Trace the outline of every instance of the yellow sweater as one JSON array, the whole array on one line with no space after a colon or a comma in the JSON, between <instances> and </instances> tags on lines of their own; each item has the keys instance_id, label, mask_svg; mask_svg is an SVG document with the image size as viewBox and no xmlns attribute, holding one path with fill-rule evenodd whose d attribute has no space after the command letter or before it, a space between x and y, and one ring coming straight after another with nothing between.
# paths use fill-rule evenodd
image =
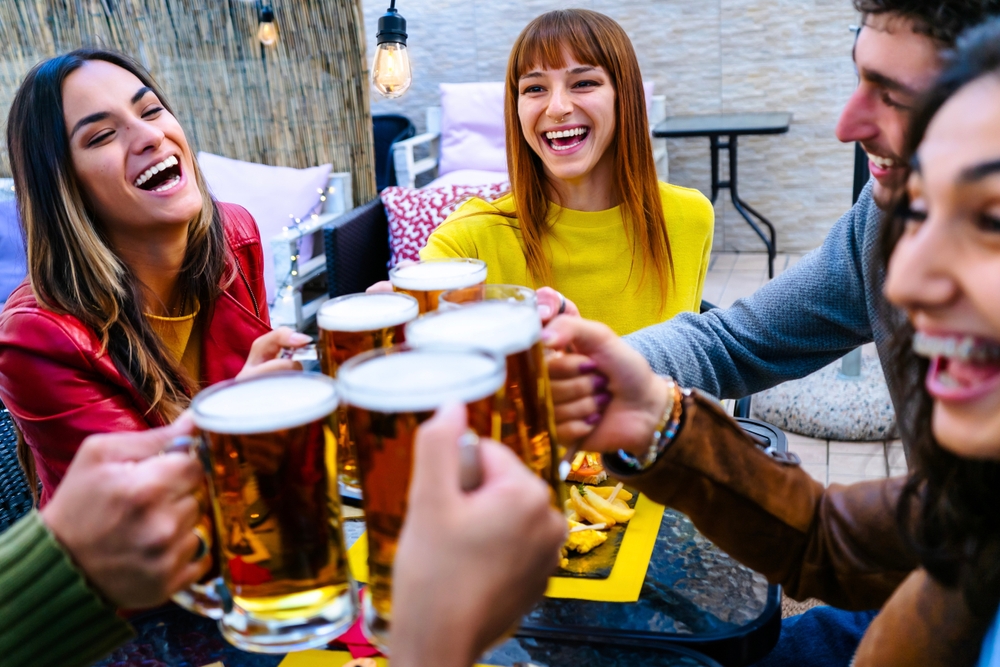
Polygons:
<instances>
[{"instance_id":1,"label":"yellow sweater","mask_svg":"<svg viewBox=\"0 0 1000 667\"><path fill-rule=\"evenodd\" d=\"M545 242L545 254L551 267L552 287L577 304L584 317L603 322L621 336L665 320L683 311L698 312L713 239L714 209L708 200L698 191L660 182L660 191L674 268L675 284L662 294L654 271L642 282L644 259L638 254L633 267L631 245L626 235L619 207L599 212L581 212L550 205L551 226ZM537 287L529 275L517 220L500 215L513 210L513 198L507 195L490 204L478 198L468 201L435 230L420 253L422 259L453 257L477 258L486 262L488 270L487 282Z\"/></svg>"}]
</instances>

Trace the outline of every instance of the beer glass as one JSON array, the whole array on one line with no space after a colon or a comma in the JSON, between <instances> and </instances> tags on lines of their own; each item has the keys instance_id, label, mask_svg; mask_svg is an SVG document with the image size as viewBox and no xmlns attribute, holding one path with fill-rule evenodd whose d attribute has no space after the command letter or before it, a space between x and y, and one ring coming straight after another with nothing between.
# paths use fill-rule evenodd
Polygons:
<instances>
[{"instance_id":1,"label":"beer glass","mask_svg":"<svg viewBox=\"0 0 1000 667\"><path fill-rule=\"evenodd\" d=\"M564 491L558 475L558 454L555 450L555 435L554 412L544 349L540 339L542 329L533 291L523 287L490 285L478 289L499 298L457 307L447 307L443 296L441 309L417 319L405 326L408 344L418 348L429 345L484 349L506 359L506 382L499 409L499 440L510 448L539 476L549 484L553 492L553 504L560 508Z\"/></svg>"},{"instance_id":2,"label":"beer glass","mask_svg":"<svg viewBox=\"0 0 1000 667\"><path fill-rule=\"evenodd\" d=\"M403 342L403 325L416 317L419 312L418 302L412 297L402 293L358 293L335 298L322 304L316 314L319 331L319 355L322 372L335 379L341 364L357 354ZM342 496L360 500L360 487L357 474L356 446L346 419L346 405L341 404L336 412L337 462L339 489Z\"/></svg>"},{"instance_id":3,"label":"beer glass","mask_svg":"<svg viewBox=\"0 0 1000 667\"><path fill-rule=\"evenodd\" d=\"M535 291L529 288L517 285L495 284L488 285L478 285L450 290L441 294L438 307L441 311L484 301L505 301L515 303L521 303L537 308L537 297Z\"/></svg>"},{"instance_id":4,"label":"beer glass","mask_svg":"<svg viewBox=\"0 0 1000 667\"><path fill-rule=\"evenodd\" d=\"M367 591L362 604L363 630L369 639L385 653L390 632L393 564L398 540L406 516L415 431L420 424L430 418L436 409L445 403L462 402L468 406L470 427L483 436L491 436L496 393L503 387L505 374L503 360L485 351L436 348L416 349L405 344L358 355L341 366L338 378L342 398L347 404L351 429L356 438L363 505L367 527L369 579Z\"/></svg>"},{"instance_id":5,"label":"beer glass","mask_svg":"<svg viewBox=\"0 0 1000 667\"><path fill-rule=\"evenodd\" d=\"M420 313L423 314L437 309L439 297L443 291L485 284L488 269L483 261L475 259L436 259L423 261L403 266L394 267L389 273L390 280L395 290L409 294L418 300L420 307Z\"/></svg>"},{"instance_id":6,"label":"beer glass","mask_svg":"<svg viewBox=\"0 0 1000 667\"><path fill-rule=\"evenodd\" d=\"M335 477L335 456L330 420L338 404L336 382L319 373L283 372L220 383L198 394L192 402L193 417L207 449L210 485L221 571L230 600L220 623L222 634L239 649L268 653L281 653L324 645L345 631L357 616L356 589L349 573Z\"/></svg>"}]
</instances>

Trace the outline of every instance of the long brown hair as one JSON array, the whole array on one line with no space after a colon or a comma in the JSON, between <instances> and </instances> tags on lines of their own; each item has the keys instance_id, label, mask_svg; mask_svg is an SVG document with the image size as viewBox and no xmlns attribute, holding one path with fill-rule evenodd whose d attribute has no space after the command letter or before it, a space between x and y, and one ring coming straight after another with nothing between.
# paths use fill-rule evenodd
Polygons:
<instances>
[{"instance_id":1,"label":"long brown hair","mask_svg":"<svg viewBox=\"0 0 1000 667\"><path fill-rule=\"evenodd\" d=\"M39 304L52 311L72 315L92 329L119 371L147 402L150 410L169 423L187 406L197 381L174 362L146 319L141 284L127 264L117 255L78 181L72 166L62 102L62 84L68 76L89 61L104 61L125 69L154 91L163 107L170 111L169 104L149 74L137 62L122 54L107 50L83 49L42 61L29 72L16 93L8 118L7 138L20 216L26 242L30 285ZM179 278L187 293L199 299L203 319L226 284L232 280L234 268L219 213L195 162L193 174L203 198L203 208L188 225L188 244Z\"/></svg>"},{"instance_id":2,"label":"long brown hair","mask_svg":"<svg viewBox=\"0 0 1000 667\"><path fill-rule=\"evenodd\" d=\"M608 150L614 151L614 193L621 205L626 233L632 245L633 266L637 255L645 259L644 281L651 266L663 293L673 278L673 264L650 140L643 85L637 58L628 36L618 23L603 14L583 9L569 9L549 12L532 20L515 40L507 66L505 100L505 117L507 160L515 209L524 243L528 269L535 281L543 285L551 281L550 268L543 251L543 240L548 230L549 201L543 164L522 135L518 114L519 78L534 68L558 69L564 67L563 48L581 63L605 68L615 91L616 134Z\"/></svg>"},{"instance_id":3,"label":"long brown hair","mask_svg":"<svg viewBox=\"0 0 1000 667\"><path fill-rule=\"evenodd\" d=\"M983 620L992 619L1000 602L1000 477L1000 462L993 460L974 460L958 456L938 444L932 430L933 400L923 384L930 362L912 351L914 329L907 321L894 328L888 352L889 381L902 391L900 429L910 444L910 472L898 510L898 520L927 571L941 583L960 589L971 610ZM1000 77L1000 20L994 20L962 37L942 74L915 110L910 126L906 154L914 155L931 121L947 100L967 85L986 76ZM903 233L909 217L909 202L905 192L898 193L895 212L881 230L880 251L883 266L887 266L890 256ZM899 318L886 310L887 322Z\"/></svg>"}]
</instances>

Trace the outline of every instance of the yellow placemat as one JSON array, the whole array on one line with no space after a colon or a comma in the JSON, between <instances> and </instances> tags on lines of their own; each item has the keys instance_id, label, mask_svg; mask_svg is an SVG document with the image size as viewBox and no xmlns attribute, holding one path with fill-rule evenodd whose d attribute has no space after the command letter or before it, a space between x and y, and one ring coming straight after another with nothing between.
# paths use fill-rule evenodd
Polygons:
<instances>
[{"instance_id":1,"label":"yellow placemat","mask_svg":"<svg viewBox=\"0 0 1000 667\"><path fill-rule=\"evenodd\" d=\"M341 667L352 660L350 653L343 651L307 650L288 654L283 661L279 663L279 667ZM377 667L388 667L389 663L386 658L374 658ZM477 665L474 667L491 667L487 665Z\"/></svg>"},{"instance_id":2,"label":"yellow placemat","mask_svg":"<svg viewBox=\"0 0 1000 667\"><path fill-rule=\"evenodd\" d=\"M635 513L626 530L611 574L605 579L589 579L562 577L550 577L546 597L579 599L606 602L634 602L638 599L661 522L664 507L640 494L635 507ZM367 533L361 535L349 551L349 561L352 573L357 581L366 583L368 578L367 558L368 554Z\"/></svg>"}]
</instances>

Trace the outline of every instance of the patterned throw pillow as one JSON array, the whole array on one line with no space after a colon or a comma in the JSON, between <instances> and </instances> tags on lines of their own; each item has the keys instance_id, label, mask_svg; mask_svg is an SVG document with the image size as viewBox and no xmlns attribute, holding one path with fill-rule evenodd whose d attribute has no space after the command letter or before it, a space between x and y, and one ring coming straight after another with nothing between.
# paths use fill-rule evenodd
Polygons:
<instances>
[{"instance_id":1,"label":"patterned throw pillow","mask_svg":"<svg viewBox=\"0 0 1000 667\"><path fill-rule=\"evenodd\" d=\"M462 204L475 196L488 201L495 200L510 190L509 182L471 186L453 185L434 188L415 189L395 186L387 188L380 194L389 222L391 257L390 268L402 260L419 260L419 250L423 248L433 230Z\"/></svg>"}]
</instances>

